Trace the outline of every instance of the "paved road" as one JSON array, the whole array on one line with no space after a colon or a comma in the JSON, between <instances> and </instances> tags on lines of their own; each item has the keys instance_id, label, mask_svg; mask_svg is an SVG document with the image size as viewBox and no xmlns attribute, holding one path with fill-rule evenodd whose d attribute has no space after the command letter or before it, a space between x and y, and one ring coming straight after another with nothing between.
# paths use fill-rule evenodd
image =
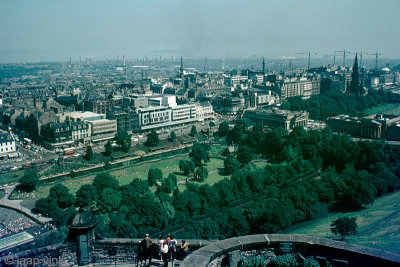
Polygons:
<instances>
[{"instance_id":1,"label":"paved road","mask_svg":"<svg viewBox=\"0 0 400 267\"><path fill-rule=\"evenodd\" d=\"M43 152L35 152L25 148L17 143L17 151L21 156L17 158L13 159L5 159L1 161L0 162L0 170L4 168L8 168L10 169L14 167L21 168L21 166L25 166L27 164L39 164L46 163L50 160L58 158L58 154L57 153L52 151L48 151L43 149Z\"/></svg>"},{"instance_id":2,"label":"paved road","mask_svg":"<svg viewBox=\"0 0 400 267\"><path fill-rule=\"evenodd\" d=\"M33 217L39 221L39 222L44 223L51 221L51 219L47 218L34 214L28 209L22 206L21 203L24 200L10 200L9 197L11 193L15 188L18 185L14 185L12 186L8 186L3 189L7 192L6 193L2 199L0 199L0 205L13 208L18 210L27 215Z\"/></svg>"}]
</instances>

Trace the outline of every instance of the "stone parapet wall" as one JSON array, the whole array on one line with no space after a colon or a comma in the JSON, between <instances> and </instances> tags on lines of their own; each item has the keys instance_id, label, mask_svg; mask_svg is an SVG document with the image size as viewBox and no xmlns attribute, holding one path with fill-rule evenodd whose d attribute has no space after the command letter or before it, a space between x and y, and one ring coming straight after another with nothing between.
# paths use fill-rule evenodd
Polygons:
<instances>
[{"instance_id":1,"label":"stone parapet wall","mask_svg":"<svg viewBox=\"0 0 400 267\"><path fill-rule=\"evenodd\" d=\"M138 249L137 249L140 239L112 239L96 240L92 242L92 259L93 263L132 263L136 262Z\"/></svg>"},{"instance_id":2,"label":"stone parapet wall","mask_svg":"<svg viewBox=\"0 0 400 267\"><path fill-rule=\"evenodd\" d=\"M304 257L312 256L331 261L336 260L348 263L348 266L400 266L400 254L395 254L390 252L329 239L300 235L292 235L278 234L264 235L254 235L242 236L219 241L213 240L198 240L188 239L192 253L187 256L180 266L182 267L202 266L207 267L212 260L235 251L244 251L262 249L267 249L273 251L276 255L283 254L282 248L282 244L292 244L288 247L293 251L287 253L301 253ZM75 243L64 243L59 245L50 246L6 256L0 258L0 266L20 266L24 264L31 267L35 262L35 266L77 266L76 249ZM92 263L108 263L112 264L117 263L127 263L132 264L137 262L137 252L138 244L143 239L131 239L117 238L111 239L95 240L91 242L91 246L92 250L91 255ZM182 242L178 239L178 248ZM156 243L157 239L152 240Z\"/></svg>"},{"instance_id":3,"label":"stone parapet wall","mask_svg":"<svg viewBox=\"0 0 400 267\"><path fill-rule=\"evenodd\" d=\"M207 267L212 260L225 254L238 250L249 250L263 248L271 248L279 254L280 246L281 243L293 243L293 252L297 252L301 253L305 256L317 256L331 261L336 259L348 262L349 266L400 266L400 255L389 252L338 241L322 238L300 235L270 234L272 235L253 235L237 237L219 241L203 247L197 250L185 258L180 267L199 266Z\"/></svg>"}]
</instances>

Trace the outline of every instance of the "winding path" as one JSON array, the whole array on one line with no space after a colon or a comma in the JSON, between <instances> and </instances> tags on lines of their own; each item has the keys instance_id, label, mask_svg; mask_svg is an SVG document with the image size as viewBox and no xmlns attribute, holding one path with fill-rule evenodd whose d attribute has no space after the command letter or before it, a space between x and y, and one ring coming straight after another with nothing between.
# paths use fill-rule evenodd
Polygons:
<instances>
[{"instance_id":1,"label":"winding path","mask_svg":"<svg viewBox=\"0 0 400 267\"><path fill-rule=\"evenodd\" d=\"M21 203L24 200L13 200L9 199L9 197L17 185L16 183L15 185L4 187L4 189L6 193L2 199L0 199L0 206L11 208L20 212L30 217L43 224L44 223L51 221L51 219L50 218L46 218L33 213L28 209L22 206Z\"/></svg>"}]
</instances>

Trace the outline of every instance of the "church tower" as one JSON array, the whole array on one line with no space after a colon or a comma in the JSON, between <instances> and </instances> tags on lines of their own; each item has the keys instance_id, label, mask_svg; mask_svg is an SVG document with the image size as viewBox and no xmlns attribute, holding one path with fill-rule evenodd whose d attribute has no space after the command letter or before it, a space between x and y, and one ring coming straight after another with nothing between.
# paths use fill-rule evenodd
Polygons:
<instances>
[{"instance_id":1,"label":"church tower","mask_svg":"<svg viewBox=\"0 0 400 267\"><path fill-rule=\"evenodd\" d=\"M183 78L184 76L183 73L183 60L181 56L181 58L180 73L180 78L184 79Z\"/></svg>"},{"instance_id":2,"label":"church tower","mask_svg":"<svg viewBox=\"0 0 400 267\"><path fill-rule=\"evenodd\" d=\"M263 57L262 66L262 74L265 75L265 61Z\"/></svg>"}]
</instances>

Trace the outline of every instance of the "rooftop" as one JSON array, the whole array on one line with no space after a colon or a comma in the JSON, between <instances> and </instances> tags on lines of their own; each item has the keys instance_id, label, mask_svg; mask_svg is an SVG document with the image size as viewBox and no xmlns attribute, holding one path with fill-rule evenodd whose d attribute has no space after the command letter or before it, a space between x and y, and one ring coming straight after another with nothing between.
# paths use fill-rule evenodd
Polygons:
<instances>
[{"instance_id":1,"label":"rooftop","mask_svg":"<svg viewBox=\"0 0 400 267\"><path fill-rule=\"evenodd\" d=\"M70 228L79 229L90 228L94 227L97 223L97 220L95 216L91 212L87 211L79 211L68 220L67 226Z\"/></svg>"},{"instance_id":2,"label":"rooftop","mask_svg":"<svg viewBox=\"0 0 400 267\"><path fill-rule=\"evenodd\" d=\"M0 133L0 143L12 141L13 139L13 137L8 133Z\"/></svg>"},{"instance_id":3,"label":"rooftop","mask_svg":"<svg viewBox=\"0 0 400 267\"><path fill-rule=\"evenodd\" d=\"M92 117L101 116L103 115L104 117L104 114L100 114L87 111L77 111L75 112L68 112L66 115L70 117L72 117L87 118Z\"/></svg>"}]
</instances>

